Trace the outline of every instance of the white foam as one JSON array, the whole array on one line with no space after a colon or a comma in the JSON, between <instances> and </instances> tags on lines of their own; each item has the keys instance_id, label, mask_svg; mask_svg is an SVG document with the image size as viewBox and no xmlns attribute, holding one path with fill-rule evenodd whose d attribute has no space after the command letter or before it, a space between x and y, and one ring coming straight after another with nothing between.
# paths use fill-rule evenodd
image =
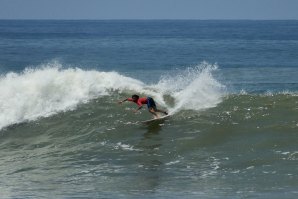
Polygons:
<instances>
[{"instance_id":1,"label":"white foam","mask_svg":"<svg viewBox=\"0 0 298 199\"><path fill-rule=\"evenodd\" d=\"M159 106L165 107L173 113L186 109L199 110L216 106L221 100L224 87L213 78L212 71L216 70L216 66L203 63L196 67L187 69L175 76L162 77L158 84L147 85L141 81L133 78L122 75L116 72L103 72L92 70L87 71L77 68L62 69L61 64L55 62L40 67L37 69L27 69L21 73L10 73L0 77L0 129L10 125L22 122L35 120L41 117L47 117L62 111L66 111L74 109L78 104L87 102L91 99L110 94L112 92L120 92L136 93L153 97ZM164 95L169 95L175 99L175 104L169 107L164 99Z\"/></svg>"},{"instance_id":2,"label":"white foam","mask_svg":"<svg viewBox=\"0 0 298 199\"><path fill-rule=\"evenodd\" d=\"M172 161L164 164L168 166L173 165L181 162L178 160L175 161Z\"/></svg>"},{"instance_id":3,"label":"white foam","mask_svg":"<svg viewBox=\"0 0 298 199\"><path fill-rule=\"evenodd\" d=\"M136 149L132 146L127 144L124 144L120 142L118 142L114 148L117 149L121 149L127 151L142 151L138 149Z\"/></svg>"},{"instance_id":4,"label":"white foam","mask_svg":"<svg viewBox=\"0 0 298 199\"><path fill-rule=\"evenodd\" d=\"M84 103L91 99L101 96L107 95L110 91L119 90L120 92L126 90L140 90L144 87L143 83L135 79L123 76L115 72L111 72L85 71L77 68L73 69L61 69L61 65L58 63L51 63L39 69L26 69L22 74L13 73L9 73L4 76L0 77L0 129L9 125L26 121L34 120L40 117L46 117L54 114L60 111L65 111L73 109L80 103Z\"/></svg>"},{"instance_id":5,"label":"white foam","mask_svg":"<svg viewBox=\"0 0 298 199\"><path fill-rule=\"evenodd\" d=\"M193 68L189 68L186 70L179 73L178 75L165 77L158 83L156 87L162 90L163 93L171 95L175 100L175 105L172 107L170 112L174 113L183 110L201 110L207 108L215 107L222 99L222 97L225 91L225 87L218 82L212 75L212 72L217 69L217 65L211 65L205 62Z\"/></svg>"}]
</instances>

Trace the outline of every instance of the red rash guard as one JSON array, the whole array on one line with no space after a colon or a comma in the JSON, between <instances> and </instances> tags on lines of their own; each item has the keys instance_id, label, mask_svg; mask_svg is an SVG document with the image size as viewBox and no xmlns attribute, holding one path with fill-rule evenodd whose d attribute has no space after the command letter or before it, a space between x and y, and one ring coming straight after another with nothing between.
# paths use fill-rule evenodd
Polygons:
<instances>
[{"instance_id":1,"label":"red rash guard","mask_svg":"<svg viewBox=\"0 0 298 199\"><path fill-rule=\"evenodd\" d=\"M136 103L139 107L143 105L143 104L147 104L147 98L145 97L141 98L140 98L136 101L138 102L133 101L133 99L131 98L127 98L128 101L131 101Z\"/></svg>"}]
</instances>

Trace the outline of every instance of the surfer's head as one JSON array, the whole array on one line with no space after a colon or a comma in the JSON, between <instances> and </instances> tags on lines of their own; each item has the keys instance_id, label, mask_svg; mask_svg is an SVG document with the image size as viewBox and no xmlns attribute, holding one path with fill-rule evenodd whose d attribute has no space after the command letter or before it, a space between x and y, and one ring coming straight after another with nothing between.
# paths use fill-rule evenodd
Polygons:
<instances>
[{"instance_id":1,"label":"surfer's head","mask_svg":"<svg viewBox=\"0 0 298 199\"><path fill-rule=\"evenodd\" d=\"M134 94L133 96L132 94L132 98L135 102L136 101L139 99L139 96Z\"/></svg>"}]
</instances>

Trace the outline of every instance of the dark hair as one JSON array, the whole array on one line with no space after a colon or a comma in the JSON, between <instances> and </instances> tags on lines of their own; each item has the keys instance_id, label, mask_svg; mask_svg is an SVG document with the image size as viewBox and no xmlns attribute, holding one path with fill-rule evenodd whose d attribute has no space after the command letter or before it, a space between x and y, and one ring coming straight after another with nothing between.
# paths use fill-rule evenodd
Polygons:
<instances>
[{"instance_id":1,"label":"dark hair","mask_svg":"<svg viewBox=\"0 0 298 199\"><path fill-rule=\"evenodd\" d=\"M134 94L133 96L132 94L132 98L136 98L139 99L139 96Z\"/></svg>"}]
</instances>

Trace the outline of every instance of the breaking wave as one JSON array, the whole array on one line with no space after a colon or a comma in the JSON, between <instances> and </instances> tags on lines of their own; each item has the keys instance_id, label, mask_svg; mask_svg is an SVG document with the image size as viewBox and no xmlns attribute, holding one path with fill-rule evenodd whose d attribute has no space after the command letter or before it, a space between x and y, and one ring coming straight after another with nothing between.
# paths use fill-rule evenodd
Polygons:
<instances>
[{"instance_id":1,"label":"breaking wave","mask_svg":"<svg viewBox=\"0 0 298 199\"><path fill-rule=\"evenodd\" d=\"M117 72L106 72L94 70L85 70L78 68L71 68L63 69L62 65L58 63L51 63L35 69L29 68L20 73L10 72L0 77L0 129L18 123L35 120L41 117L48 117L56 113L75 109L78 104L85 103L93 99L108 95L119 94L129 95L133 93L154 97L157 103L167 108L173 113L183 110L199 110L216 106L220 102L224 92L224 87L212 76L212 72L217 69L217 65L211 65L207 63L203 63L195 67L178 72L174 75L162 76L157 83L149 85L137 79L120 74ZM172 104L166 99L172 99Z\"/></svg>"}]
</instances>

